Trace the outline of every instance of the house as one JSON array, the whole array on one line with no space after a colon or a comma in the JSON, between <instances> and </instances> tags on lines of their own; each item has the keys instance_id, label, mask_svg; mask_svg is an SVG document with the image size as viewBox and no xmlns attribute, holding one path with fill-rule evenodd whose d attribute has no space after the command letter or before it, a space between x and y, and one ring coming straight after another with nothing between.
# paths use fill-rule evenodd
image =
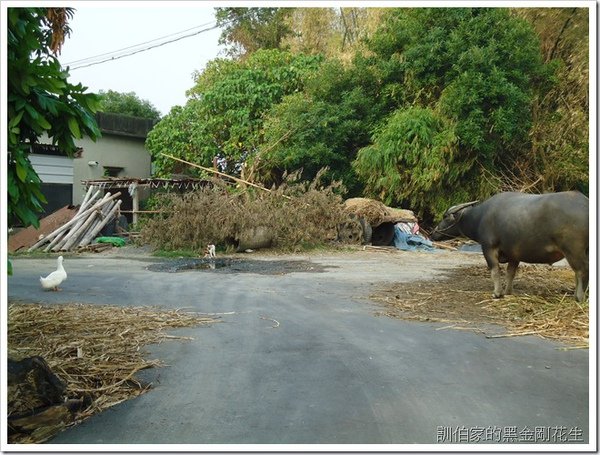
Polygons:
<instances>
[{"instance_id":1,"label":"house","mask_svg":"<svg viewBox=\"0 0 600 455\"><path fill-rule=\"evenodd\" d=\"M154 125L153 120L108 113L96 113L96 119L102 135L95 143L87 137L74 142L79 149L73 158L66 157L56 146L52 145L48 137L42 137L39 144L35 144L29 157L33 167L42 181L42 191L48 202L42 215L47 215L66 205L77 205L81 203L85 194L85 189L81 181L86 180L100 179L104 177L124 177L147 178L151 176L151 157L144 144L148 133ZM123 193L124 207L131 206L130 197Z\"/></svg>"}]
</instances>

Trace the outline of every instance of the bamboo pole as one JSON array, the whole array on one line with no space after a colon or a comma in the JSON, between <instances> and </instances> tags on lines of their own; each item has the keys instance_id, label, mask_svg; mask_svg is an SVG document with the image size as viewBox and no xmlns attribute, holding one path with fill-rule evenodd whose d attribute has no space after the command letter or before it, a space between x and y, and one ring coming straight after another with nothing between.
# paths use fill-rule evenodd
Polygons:
<instances>
[{"instance_id":1,"label":"bamboo pole","mask_svg":"<svg viewBox=\"0 0 600 455\"><path fill-rule=\"evenodd\" d=\"M195 164L167 154L161 153L162 155L172 159L206 171L229 178L239 183L246 184L264 191L271 192L271 190L262 186L253 183L246 180L235 177L221 172L214 169ZM282 196L288 199L291 199L291 197L282 194Z\"/></svg>"},{"instance_id":2,"label":"bamboo pole","mask_svg":"<svg viewBox=\"0 0 600 455\"><path fill-rule=\"evenodd\" d=\"M139 210L139 191L136 183L134 189L133 187L132 202L132 221L134 225L137 225L138 221L138 215L137 211Z\"/></svg>"},{"instance_id":3,"label":"bamboo pole","mask_svg":"<svg viewBox=\"0 0 600 455\"><path fill-rule=\"evenodd\" d=\"M119 208L122 201L121 200L117 200L112 208L106 217L99 223L95 227L90 234L86 235L86 236L78 246L80 247L85 246L90 243L90 242L100 231L114 216L116 212Z\"/></svg>"},{"instance_id":4,"label":"bamboo pole","mask_svg":"<svg viewBox=\"0 0 600 455\"><path fill-rule=\"evenodd\" d=\"M80 210L82 206L83 207L84 207L89 197L90 197L94 187L92 186L91 185L88 189L80 206Z\"/></svg>"},{"instance_id":5,"label":"bamboo pole","mask_svg":"<svg viewBox=\"0 0 600 455\"><path fill-rule=\"evenodd\" d=\"M88 216L92 211L96 209L102 205L102 201L99 201L91 207L87 209L83 212L77 215L72 219L54 231L50 234L39 241L26 251L30 252L34 250L47 241L55 237L59 234L63 232L67 229L72 225L79 221L79 217L84 216ZM115 199L122 194L118 192L113 195L109 197L109 200Z\"/></svg>"},{"instance_id":6,"label":"bamboo pole","mask_svg":"<svg viewBox=\"0 0 600 455\"><path fill-rule=\"evenodd\" d=\"M69 230L65 230L60 236L58 236L48 244L44 250L46 252L52 249L52 251L58 251L62 245L64 245L68 240L75 232L74 227L70 227ZM72 224L77 227L81 223L86 221L91 215L88 214L84 215L88 209L86 209L75 217L78 221ZM109 198L109 193L106 194L97 204L102 204ZM89 213L93 213L93 211Z\"/></svg>"},{"instance_id":7,"label":"bamboo pole","mask_svg":"<svg viewBox=\"0 0 600 455\"><path fill-rule=\"evenodd\" d=\"M52 251L66 250L67 251L76 243L81 236L82 232L86 232L88 228L96 219L98 214L100 213L96 210L90 213L90 214L82 225L78 226L78 229L73 228L69 233L68 240L67 242L56 244L52 249Z\"/></svg>"},{"instance_id":8,"label":"bamboo pole","mask_svg":"<svg viewBox=\"0 0 600 455\"><path fill-rule=\"evenodd\" d=\"M81 217L79 221L62 237L62 239L57 242L52 249L53 251L64 250L69 250L73 244L76 239L77 235L76 233L80 230L81 226L87 221L87 217ZM100 191L98 190L92 197L88 199L83 201L78 213L82 213L89 205L93 203L94 199L99 195ZM108 196L105 195L102 200Z\"/></svg>"},{"instance_id":9,"label":"bamboo pole","mask_svg":"<svg viewBox=\"0 0 600 455\"><path fill-rule=\"evenodd\" d=\"M54 251L58 251L59 249L69 251L74 246L78 244L100 219L113 207L115 201L107 201L102 207L92 212L86 221L76 228L73 228L73 236L61 247L55 246Z\"/></svg>"},{"instance_id":10,"label":"bamboo pole","mask_svg":"<svg viewBox=\"0 0 600 455\"><path fill-rule=\"evenodd\" d=\"M90 188L85 195L84 199L77 212L74 217L78 217L98 195L100 191L98 191L91 197L92 188ZM56 245L62 245L67 239L69 235L69 231L64 231L56 237L52 243ZM45 238L48 239L48 237Z\"/></svg>"},{"instance_id":11,"label":"bamboo pole","mask_svg":"<svg viewBox=\"0 0 600 455\"><path fill-rule=\"evenodd\" d=\"M96 217L94 222L88 226L85 230L82 231L81 235L79 235L79 241L74 244L78 247L81 242L87 237L90 232L94 230L96 225L106 218L116 202L117 201L111 201L106 204L102 207L101 211L97 212L98 217Z\"/></svg>"}]
</instances>

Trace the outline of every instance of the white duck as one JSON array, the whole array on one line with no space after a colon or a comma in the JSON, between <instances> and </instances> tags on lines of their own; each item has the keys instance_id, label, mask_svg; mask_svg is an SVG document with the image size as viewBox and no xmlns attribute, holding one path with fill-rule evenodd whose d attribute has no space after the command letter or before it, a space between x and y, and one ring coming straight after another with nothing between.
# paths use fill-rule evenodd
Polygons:
<instances>
[{"instance_id":1,"label":"white duck","mask_svg":"<svg viewBox=\"0 0 600 455\"><path fill-rule=\"evenodd\" d=\"M43 288L47 290L52 289L55 291L59 291L58 285L62 283L67 278L67 274L62 264L63 262L63 257L59 256L57 260L57 270L53 271L46 277L40 277L40 282Z\"/></svg>"}]
</instances>

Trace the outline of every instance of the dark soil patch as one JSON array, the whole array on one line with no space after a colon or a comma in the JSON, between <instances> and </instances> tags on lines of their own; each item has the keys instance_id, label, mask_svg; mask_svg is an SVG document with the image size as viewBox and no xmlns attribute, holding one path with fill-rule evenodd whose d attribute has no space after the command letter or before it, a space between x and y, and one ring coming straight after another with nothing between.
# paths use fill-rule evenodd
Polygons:
<instances>
[{"instance_id":1,"label":"dark soil patch","mask_svg":"<svg viewBox=\"0 0 600 455\"><path fill-rule=\"evenodd\" d=\"M493 287L490 274L486 267L465 267L449 270L447 275L436 281L426 281L394 284L378 289L370 298L381 303L384 309L382 313L389 316L413 320L450 323L459 328L469 327L482 332L485 324L497 324L506 328L508 332L502 336L510 336L532 334L586 346L589 332L588 301L581 304L575 301L573 295L575 283L574 273L570 268L539 265L520 265L513 287L514 295L498 299L491 298Z\"/></svg>"},{"instance_id":2,"label":"dark soil patch","mask_svg":"<svg viewBox=\"0 0 600 455\"><path fill-rule=\"evenodd\" d=\"M148 266L147 269L151 271L172 273L186 271L205 271L221 273L254 273L264 275L280 275L297 272L323 273L329 268L309 261L299 260L258 260L231 258L202 259L186 258L172 260L159 262Z\"/></svg>"}]
</instances>

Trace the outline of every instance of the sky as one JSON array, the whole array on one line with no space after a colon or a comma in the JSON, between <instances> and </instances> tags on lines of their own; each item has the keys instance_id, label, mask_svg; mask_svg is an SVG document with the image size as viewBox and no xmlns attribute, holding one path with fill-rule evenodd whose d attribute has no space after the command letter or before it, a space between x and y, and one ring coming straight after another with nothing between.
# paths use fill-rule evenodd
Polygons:
<instances>
[{"instance_id":1,"label":"sky","mask_svg":"<svg viewBox=\"0 0 600 455\"><path fill-rule=\"evenodd\" d=\"M76 11L70 23L72 31L63 46L59 59L63 67L70 66L70 83L80 82L92 92L113 90L120 92L135 92L139 98L149 101L165 116L174 105L184 105L186 100L185 92L194 86L193 71L203 71L208 61L225 56L223 46L217 45L221 30L200 31L215 25L214 8L217 4L213 2L188 2L182 5L177 3L173 4L146 2L140 2L139 7L129 2L127 7L120 7L118 2L112 2L102 5L86 6L86 2L75 2ZM92 61L77 63L78 61L103 54L111 53L93 61L97 62L114 56L114 51L130 48L119 53L120 55L195 32L199 34L132 55L87 67L77 68ZM183 35L178 33L187 30Z\"/></svg>"}]
</instances>

